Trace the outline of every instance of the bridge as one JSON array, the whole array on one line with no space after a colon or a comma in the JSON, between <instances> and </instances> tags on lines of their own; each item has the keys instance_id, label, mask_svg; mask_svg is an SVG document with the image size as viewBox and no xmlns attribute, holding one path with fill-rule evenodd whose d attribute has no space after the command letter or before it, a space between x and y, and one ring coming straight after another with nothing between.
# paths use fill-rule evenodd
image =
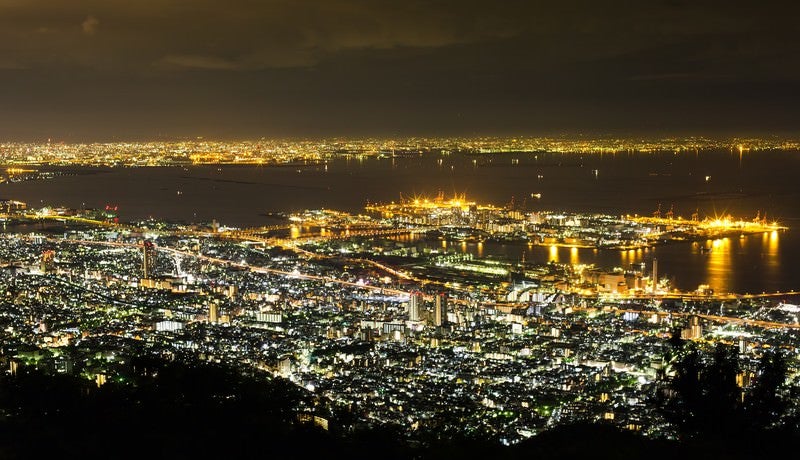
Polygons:
<instances>
[{"instance_id":1,"label":"bridge","mask_svg":"<svg viewBox=\"0 0 800 460\"><path fill-rule=\"evenodd\" d=\"M606 306L601 308L593 307L570 307L575 311L596 311L609 312L617 314L631 313L644 314L655 314L661 317L699 317L710 321L731 324L736 324L759 327L767 329L791 329L800 330L800 324L777 322L738 317L717 315L692 312L670 312L661 310L643 309L632 309Z\"/></svg>"},{"instance_id":2,"label":"bridge","mask_svg":"<svg viewBox=\"0 0 800 460\"><path fill-rule=\"evenodd\" d=\"M28 213L24 214L0 214L0 218L6 219L21 218L36 221L45 220L45 219L65 222L69 221L106 227L126 227L126 225L110 221L93 219L80 216L53 214L33 214Z\"/></svg>"},{"instance_id":3,"label":"bridge","mask_svg":"<svg viewBox=\"0 0 800 460\"><path fill-rule=\"evenodd\" d=\"M421 233L425 231L420 229L394 228L373 228L369 229L353 230L349 229L339 230L338 232L328 231L324 234L321 233L312 235L302 235L291 239L299 242L308 243L315 243L327 241L343 240L355 237L364 237L393 236L407 234Z\"/></svg>"},{"instance_id":4,"label":"bridge","mask_svg":"<svg viewBox=\"0 0 800 460\"><path fill-rule=\"evenodd\" d=\"M225 230L217 233L218 236L233 238L241 238L256 237L267 234L271 232L290 229L293 226L290 224L283 224L279 225L265 226L237 229Z\"/></svg>"},{"instance_id":5,"label":"bridge","mask_svg":"<svg viewBox=\"0 0 800 460\"><path fill-rule=\"evenodd\" d=\"M661 294L657 293L626 295L622 296L621 299L638 300L673 300L706 301L730 301L750 299L769 298L777 298L791 296L800 295L800 291L791 290L789 291L783 291L739 294L735 293L715 294L679 293L665 293Z\"/></svg>"}]
</instances>

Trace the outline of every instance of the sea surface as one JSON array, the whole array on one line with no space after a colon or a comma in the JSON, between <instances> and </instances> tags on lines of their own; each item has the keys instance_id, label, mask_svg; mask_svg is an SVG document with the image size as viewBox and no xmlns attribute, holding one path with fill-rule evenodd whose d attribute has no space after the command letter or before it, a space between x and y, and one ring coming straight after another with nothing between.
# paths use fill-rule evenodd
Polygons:
<instances>
[{"instance_id":1,"label":"sea surface","mask_svg":"<svg viewBox=\"0 0 800 460\"><path fill-rule=\"evenodd\" d=\"M434 153L396 157L368 157L344 156L319 163L266 166L185 166L140 168L82 167L59 168L70 174L43 180L0 184L0 197L21 200L36 208L47 205L86 208L117 207L121 221L149 218L188 222L209 222L214 218L223 225L241 227L268 225L276 222L270 213L322 208L361 212L367 203L396 201L404 198L464 195L471 200L499 205L511 203L529 210L650 215L658 211L688 218L695 212L701 218L727 215L748 220L763 215L788 227L785 231L694 243L680 243L633 251L558 248L494 243L456 245L450 249L518 260L524 255L529 262L557 261L592 264L608 268L641 265L649 269L655 257L658 261L658 273L678 289L691 290L705 283L718 292L753 293L800 290L800 151L737 151L719 151L598 154L525 152L484 154Z\"/></svg>"}]
</instances>

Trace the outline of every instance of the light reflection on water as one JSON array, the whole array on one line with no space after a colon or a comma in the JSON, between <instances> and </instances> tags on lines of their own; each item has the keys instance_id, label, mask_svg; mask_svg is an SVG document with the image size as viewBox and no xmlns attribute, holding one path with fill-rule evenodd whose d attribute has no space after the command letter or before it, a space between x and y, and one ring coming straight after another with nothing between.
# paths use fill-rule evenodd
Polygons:
<instances>
[{"instance_id":1,"label":"light reflection on water","mask_svg":"<svg viewBox=\"0 0 800 460\"><path fill-rule=\"evenodd\" d=\"M227 226L259 226L276 224L274 213L325 208L360 213L367 202L389 202L401 196L463 193L479 202L501 205L516 197L515 202L527 210L650 215L659 205L687 218L696 211L700 217L726 213L745 218L765 214L789 226L789 232L741 237L735 235L712 252L699 250L706 242L667 245L651 249L628 251L561 248L493 243L434 244L437 249L473 252L477 256L498 256L518 262L524 253L526 262L543 263L553 260L593 264L601 268L651 268L653 258L658 257L659 273L681 290L695 290L700 283L735 292L755 292L800 289L800 266L789 261L800 260L800 217L798 205L800 190L796 185L800 156L797 151L761 151L743 156L740 152L725 149L718 151L608 155L545 152L481 155L450 154L388 159L337 157L325 163L283 167L208 166L136 168L68 168L71 173L50 180L0 184L0 198L22 200L34 208L45 205L100 208L108 204L118 205L122 221L151 217L184 222L211 222L212 218ZM713 173L713 180L703 180Z\"/></svg>"},{"instance_id":2,"label":"light reflection on water","mask_svg":"<svg viewBox=\"0 0 800 460\"><path fill-rule=\"evenodd\" d=\"M706 268L707 278L704 284L708 284L715 292L728 292L730 286L733 270L731 258L731 249L730 238L726 237L713 240L706 246L707 262Z\"/></svg>"},{"instance_id":3,"label":"light reflection on water","mask_svg":"<svg viewBox=\"0 0 800 460\"><path fill-rule=\"evenodd\" d=\"M667 277L673 287L687 291L697 289L699 285L706 284L716 292L752 293L756 292L797 289L773 282L775 274L781 271L780 231L769 233L731 237L690 243L678 243L655 247L624 250L547 246L486 242L462 242L449 246L451 251L470 253L477 257L489 256L517 262L523 257L529 263L567 262L574 264L585 264L607 269L619 268L641 270L647 276L651 272L653 258L658 257L659 278ZM448 248L446 241L429 241L403 236L394 240L429 248Z\"/></svg>"}]
</instances>

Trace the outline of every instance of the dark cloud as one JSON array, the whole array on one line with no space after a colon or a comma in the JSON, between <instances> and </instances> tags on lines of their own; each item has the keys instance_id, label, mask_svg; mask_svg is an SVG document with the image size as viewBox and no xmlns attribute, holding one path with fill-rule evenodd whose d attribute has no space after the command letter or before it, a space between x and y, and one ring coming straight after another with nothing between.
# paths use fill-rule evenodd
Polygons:
<instances>
[{"instance_id":1,"label":"dark cloud","mask_svg":"<svg viewBox=\"0 0 800 460\"><path fill-rule=\"evenodd\" d=\"M365 49L379 51L405 47L434 48L507 36L512 32L502 11L487 11L485 16L470 17L460 20L458 13L449 8L458 5L419 1L387 2L360 0L300 1L256 1L165 0L74 2L31 0L29 1L0 1L0 33L5 39L0 49L5 54L16 54L33 63L61 65L72 60L78 64L102 67L112 62L121 70L150 63L196 61L223 63L230 70L308 65L342 51ZM101 20L104 24L103 46L75 41L77 30L89 35L96 34ZM57 49L59 58L50 60ZM74 27L77 17L80 29Z\"/></svg>"},{"instance_id":2,"label":"dark cloud","mask_svg":"<svg viewBox=\"0 0 800 460\"><path fill-rule=\"evenodd\" d=\"M154 0L122 1L0 0L0 136L28 136L54 132L66 136L228 135L232 136L397 133L533 131L549 130L685 128L728 129L755 125L764 130L792 127L798 114L800 69L799 6L787 2L687 1L519 1L241 0ZM735 100L756 117L728 113Z\"/></svg>"},{"instance_id":3,"label":"dark cloud","mask_svg":"<svg viewBox=\"0 0 800 460\"><path fill-rule=\"evenodd\" d=\"M212 56L195 56L185 55L177 56L172 55L163 57L158 63L168 68L191 69L218 70L234 70L239 69L241 65L235 62Z\"/></svg>"}]
</instances>

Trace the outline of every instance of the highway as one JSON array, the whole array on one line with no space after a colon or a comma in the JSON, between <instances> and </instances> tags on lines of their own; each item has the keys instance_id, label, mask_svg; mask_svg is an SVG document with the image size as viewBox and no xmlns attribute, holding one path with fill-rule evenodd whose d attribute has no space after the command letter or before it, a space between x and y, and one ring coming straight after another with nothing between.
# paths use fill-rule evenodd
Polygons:
<instances>
[{"instance_id":1,"label":"highway","mask_svg":"<svg viewBox=\"0 0 800 460\"><path fill-rule=\"evenodd\" d=\"M699 317L711 321L729 324L736 324L759 327L767 329L800 329L800 324L790 323L773 322L753 319L689 312L669 312L660 310L644 309L630 309L606 306L602 308L590 307L571 307L573 311L584 311L607 312L618 314L630 313L645 314L655 314L660 316L687 317Z\"/></svg>"}]
</instances>

